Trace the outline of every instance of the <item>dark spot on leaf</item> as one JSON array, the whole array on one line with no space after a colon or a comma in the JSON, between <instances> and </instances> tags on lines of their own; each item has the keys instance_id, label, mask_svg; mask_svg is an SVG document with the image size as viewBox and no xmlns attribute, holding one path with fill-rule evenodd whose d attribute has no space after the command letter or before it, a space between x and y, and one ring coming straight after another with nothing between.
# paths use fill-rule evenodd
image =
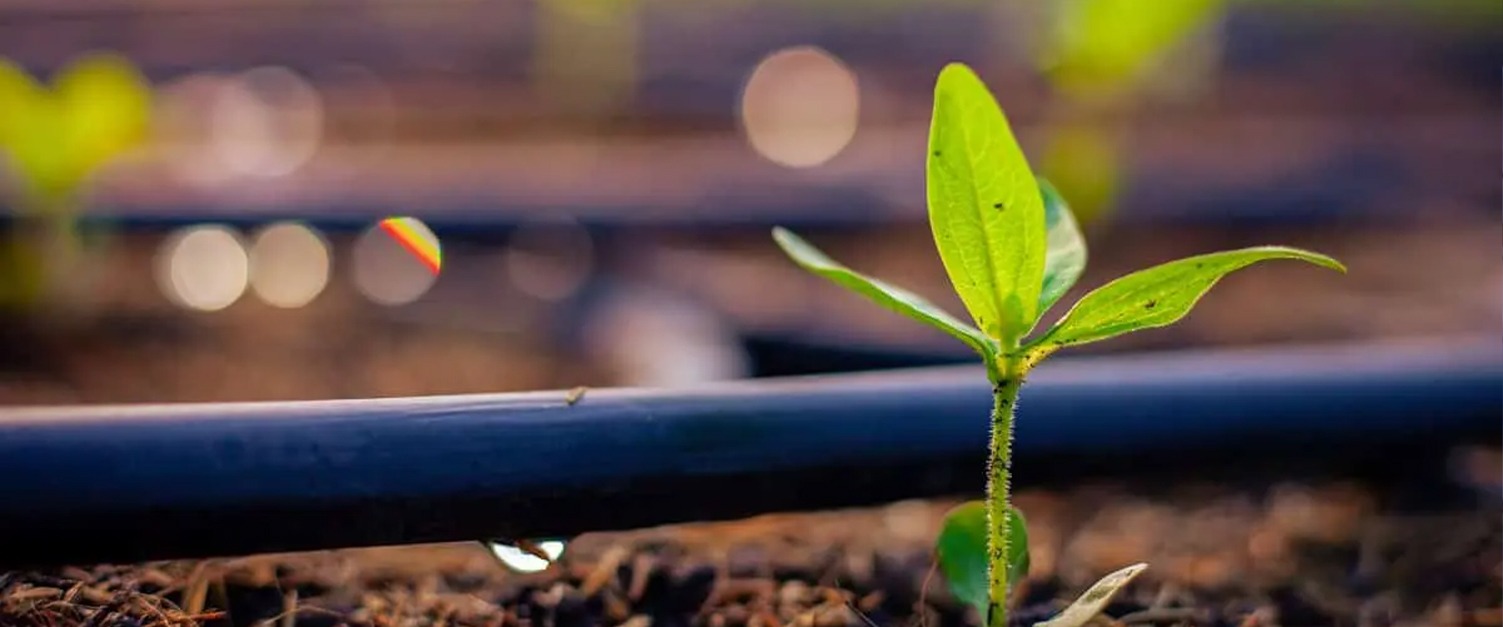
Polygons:
<instances>
[{"instance_id":1,"label":"dark spot on leaf","mask_svg":"<svg viewBox=\"0 0 1503 627\"><path fill-rule=\"evenodd\" d=\"M1000 202L996 202L993 204L993 208L999 210L1003 210L1004 208L1004 203Z\"/></svg>"},{"instance_id":2,"label":"dark spot on leaf","mask_svg":"<svg viewBox=\"0 0 1503 627\"><path fill-rule=\"evenodd\" d=\"M941 151L935 150L937 151L933 151L932 156L937 157L941 156Z\"/></svg>"},{"instance_id":3,"label":"dark spot on leaf","mask_svg":"<svg viewBox=\"0 0 1503 627\"><path fill-rule=\"evenodd\" d=\"M1145 309L1153 309L1157 304L1156 300L1149 300L1144 305Z\"/></svg>"}]
</instances>

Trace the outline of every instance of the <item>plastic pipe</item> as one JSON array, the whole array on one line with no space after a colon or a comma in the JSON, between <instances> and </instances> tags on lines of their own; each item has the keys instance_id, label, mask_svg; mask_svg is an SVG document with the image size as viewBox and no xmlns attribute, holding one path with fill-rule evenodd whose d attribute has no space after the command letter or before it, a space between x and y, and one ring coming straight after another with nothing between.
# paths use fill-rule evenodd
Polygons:
<instances>
[{"instance_id":1,"label":"plastic pipe","mask_svg":"<svg viewBox=\"0 0 1503 627\"><path fill-rule=\"evenodd\" d=\"M23 565L125 561L505 537L545 537L782 511L841 507L979 491L990 393L977 366L737 382L686 390L592 390L571 406L564 392L275 403L98 406L3 410L0 419L0 563ZM1497 440L1503 413L1503 354L1495 337L1433 343L1345 347L1316 347L1056 359L1037 370L1024 390L1017 439L1020 483L1070 466L1066 461L1170 451L1271 450L1281 443L1314 458L1358 450L1376 450L1392 466L1391 448L1470 434Z\"/></svg>"}]
</instances>

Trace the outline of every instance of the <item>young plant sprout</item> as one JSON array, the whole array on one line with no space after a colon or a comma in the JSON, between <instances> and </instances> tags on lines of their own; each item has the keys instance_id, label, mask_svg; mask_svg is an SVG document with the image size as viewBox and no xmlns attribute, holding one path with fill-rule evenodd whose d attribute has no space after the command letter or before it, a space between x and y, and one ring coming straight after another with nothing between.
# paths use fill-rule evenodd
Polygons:
<instances>
[{"instance_id":1,"label":"young plant sprout","mask_svg":"<svg viewBox=\"0 0 1503 627\"><path fill-rule=\"evenodd\" d=\"M11 307L29 307L49 296L78 260L87 243L78 226L79 204L92 176L104 166L144 143L150 127L151 87L136 67L123 57L91 52L70 63L48 86L39 82L15 63L0 57L0 169L6 169L15 183L10 204L18 211L9 241L0 241L0 310Z\"/></svg>"},{"instance_id":2,"label":"young plant sprout","mask_svg":"<svg viewBox=\"0 0 1503 627\"><path fill-rule=\"evenodd\" d=\"M965 65L952 63L944 68L937 79L927 155L927 203L932 233L949 280L975 323L974 327L912 293L845 268L786 229L774 229L774 240L802 267L870 298L882 306L942 330L975 350L984 362L994 395L985 501L959 506L948 515L938 541L938 559L953 594L976 609L988 627L1005 627L1010 589L1028 573L1027 535L1023 517L1009 502L1010 457L1014 416L1019 391L1031 369L1062 347L1099 341L1137 330L1166 326L1180 320L1219 279L1233 271L1267 259L1296 259L1344 272L1344 266L1328 256L1286 247L1258 247L1193 256L1129 274L1088 293L1049 329L1034 333L1040 318L1073 286L1085 267L1087 247L1062 197L1046 182L1034 177L1001 109L980 79ZM1108 575L1052 620L1039 624L1049 627L1077 626L1091 620L1118 590L1146 567L1139 563Z\"/></svg>"}]
</instances>

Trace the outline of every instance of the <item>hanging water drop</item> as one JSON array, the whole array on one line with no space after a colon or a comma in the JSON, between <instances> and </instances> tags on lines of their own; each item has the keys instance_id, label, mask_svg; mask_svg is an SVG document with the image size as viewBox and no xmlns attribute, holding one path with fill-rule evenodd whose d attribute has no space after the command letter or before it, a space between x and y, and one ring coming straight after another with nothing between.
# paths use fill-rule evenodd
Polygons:
<instances>
[{"instance_id":1,"label":"hanging water drop","mask_svg":"<svg viewBox=\"0 0 1503 627\"><path fill-rule=\"evenodd\" d=\"M498 540L487 540L482 543L506 568L519 573L535 573L544 571L563 554L567 543L561 540L519 541L514 543Z\"/></svg>"}]
</instances>

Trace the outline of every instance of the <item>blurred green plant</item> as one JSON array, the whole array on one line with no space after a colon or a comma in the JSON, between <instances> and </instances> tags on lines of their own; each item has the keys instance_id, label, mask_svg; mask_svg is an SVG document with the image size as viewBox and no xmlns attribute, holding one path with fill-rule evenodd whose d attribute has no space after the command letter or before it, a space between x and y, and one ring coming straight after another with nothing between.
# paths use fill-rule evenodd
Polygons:
<instances>
[{"instance_id":1,"label":"blurred green plant","mask_svg":"<svg viewBox=\"0 0 1503 627\"><path fill-rule=\"evenodd\" d=\"M955 596L975 607L990 627L1007 626L1007 604L1012 585L1027 575L1027 532L1022 514L1009 503L1011 447L1015 407L1024 379L1037 364L1065 346L1095 342L1133 331L1166 326L1182 319L1213 285L1230 272L1264 260L1296 259L1344 272L1342 264L1324 255L1286 247L1258 247L1201 255L1159 265L1121 277L1085 295L1047 331L1034 333L1042 317L1073 286L1085 268L1087 253L1084 239L1063 197L1046 181L1036 179L1000 107L980 79L965 65L951 63L942 70L936 83L927 159L927 202L932 232L947 276L976 326L963 322L915 294L847 269L786 229L774 229L775 242L800 266L872 299L880 305L941 330L971 347L983 360L994 395L986 501L961 506L948 515L937 545L938 559ZM1090 621L1118 590L1146 567L1139 563L1107 576L1054 619L1040 624L1049 627L1075 627Z\"/></svg>"},{"instance_id":2,"label":"blurred green plant","mask_svg":"<svg viewBox=\"0 0 1503 627\"><path fill-rule=\"evenodd\" d=\"M618 113L633 98L638 78L642 43L640 19L640 0L542 0L536 7L536 48L532 70L539 96L547 102L554 114L588 125L605 120Z\"/></svg>"},{"instance_id":3,"label":"blurred green plant","mask_svg":"<svg viewBox=\"0 0 1503 627\"><path fill-rule=\"evenodd\" d=\"M1120 149L1124 137L1119 123L1106 122L1162 85L1195 85L1209 74L1206 59L1214 59L1219 48L1212 25L1224 14L1228 0L1066 0L1048 5L1043 36L1035 52L1039 70L1051 81L1058 100L1052 108L1058 116L1040 164L1044 174L1072 199L1076 214L1088 225L1106 218L1125 184ZM1195 43L1202 44L1202 50L1188 50Z\"/></svg>"},{"instance_id":4,"label":"blurred green plant","mask_svg":"<svg viewBox=\"0 0 1503 627\"><path fill-rule=\"evenodd\" d=\"M142 143L147 135L151 110L150 85L128 60L106 53L89 53L78 58L56 75L49 89L12 62L0 58L0 151L11 179L11 204L15 214L11 238L0 251L0 308L30 307L45 298L51 286L73 265L83 245L76 224L81 195L93 174L106 164Z\"/></svg>"},{"instance_id":5,"label":"blurred green plant","mask_svg":"<svg viewBox=\"0 0 1503 627\"><path fill-rule=\"evenodd\" d=\"M1221 14L1226 0L1157 0L1149 4L1136 0L1067 0L1050 5L1054 8L1048 38L1044 41L1040 55L1041 66L1054 85L1073 99L1096 100L1121 97L1145 84L1154 69L1166 56Z\"/></svg>"},{"instance_id":6,"label":"blurred green plant","mask_svg":"<svg viewBox=\"0 0 1503 627\"><path fill-rule=\"evenodd\" d=\"M1484 30L1495 33L1503 14L1503 4L1494 0L1428 0L1421 2L1410 0L1325 0L1321 2L1311 2L1307 0L1244 0L1244 2L1294 10L1303 13L1314 13L1324 11L1340 11L1391 12L1461 30Z\"/></svg>"}]
</instances>

